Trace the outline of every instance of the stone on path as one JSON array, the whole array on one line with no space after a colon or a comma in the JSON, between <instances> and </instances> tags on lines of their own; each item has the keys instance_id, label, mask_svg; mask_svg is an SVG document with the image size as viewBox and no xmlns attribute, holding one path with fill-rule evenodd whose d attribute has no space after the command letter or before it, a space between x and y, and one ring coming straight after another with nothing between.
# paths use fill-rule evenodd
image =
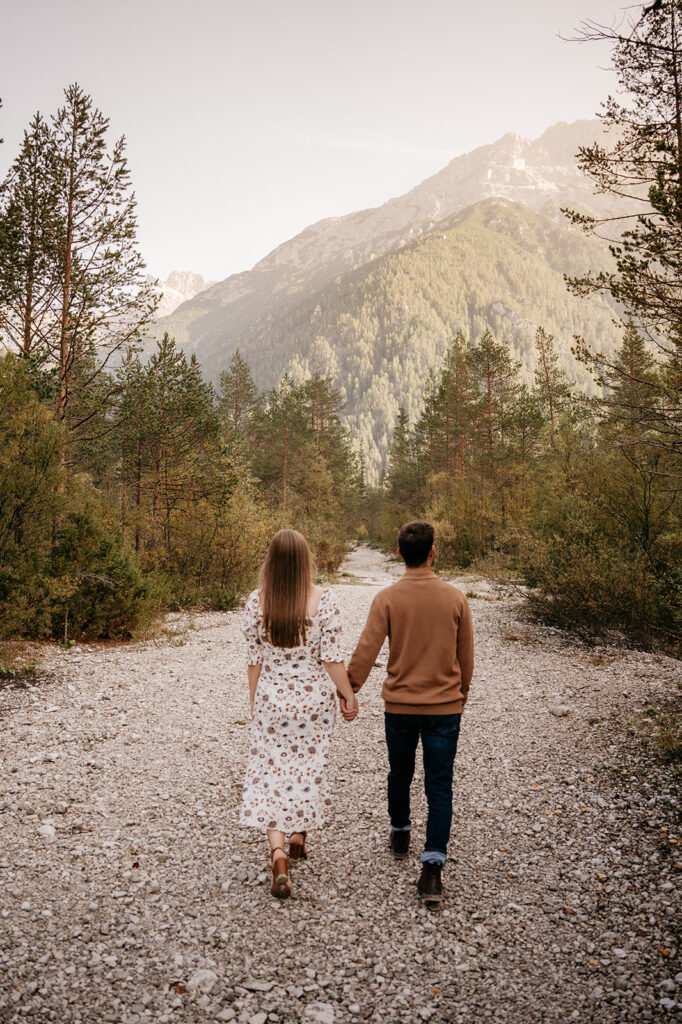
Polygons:
<instances>
[{"instance_id":1,"label":"stone on path","mask_svg":"<svg viewBox=\"0 0 682 1024\"><path fill-rule=\"evenodd\" d=\"M209 969L200 969L195 972L188 981L187 988L191 992L209 993L213 988L218 980L218 977L215 972Z\"/></svg>"},{"instance_id":2,"label":"stone on path","mask_svg":"<svg viewBox=\"0 0 682 1024\"><path fill-rule=\"evenodd\" d=\"M243 987L249 991L256 992L261 992L265 993L271 990L274 986L274 982L263 981L259 980L250 980L244 983Z\"/></svg>"},{"instance_id":3,"label":"stone on path","mask_svg":"<svg viewBox=\"0 0 682 1024\"><path fill-rule=\"evenodd\" d=\"M331 1004L323 1003L311 1003L306 1006L303 1016L303 1020L308 1024L334 1024L335 1016L334 1008Z\"/></svg>"}]
</instances>

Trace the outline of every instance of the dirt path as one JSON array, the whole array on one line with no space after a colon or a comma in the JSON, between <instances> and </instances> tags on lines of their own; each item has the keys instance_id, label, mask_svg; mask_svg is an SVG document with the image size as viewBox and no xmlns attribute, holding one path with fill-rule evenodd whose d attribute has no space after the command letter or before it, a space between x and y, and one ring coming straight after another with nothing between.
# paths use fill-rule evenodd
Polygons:
<instances>
[{"instance_id":1,"label":"dirt path","mask_svg":"<svg viewBox=\"0 0 682 1024\"><path fill-rule=\"evenodd\" d=\"M470 579L460 583L469 592L477 636L477 664L456 764L456 810L444 909L436 916L419 906L415 889L425 810L420 778L415 784L415 839L412 859L396 865L387 851L381 669L377 667L362 693L361 716L353 726L338 726L333 751L334 821L311 841L311 860L295 870L293 899L279 905L268 895L265 843L235 826L248 738L247 694L238 613L169 617L164 636L126 647L49 648L45 657L50 679L30 690L0 690L0 1021L55 1021L61 1024L200 1022L420 1022L640 1021L677 1018L682 1000L679 935L682 850L673 769L661 766L628 727L640 709L669 699L680 678L679 663L643 654L586 649L553 632L523 622L515 599L496 600L490 585ZM400 571L378 554L363 547L349 557L336 590L344 614L346 654L350 653L374 594Z\"/></svg>"}]
</instances>

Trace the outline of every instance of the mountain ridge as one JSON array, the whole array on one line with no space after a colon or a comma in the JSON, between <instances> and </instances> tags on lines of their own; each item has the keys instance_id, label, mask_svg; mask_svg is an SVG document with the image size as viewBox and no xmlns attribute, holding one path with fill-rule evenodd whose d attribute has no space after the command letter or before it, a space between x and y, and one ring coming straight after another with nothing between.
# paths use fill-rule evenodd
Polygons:
<instances>
[{"instance_id":1,"label":"mountain ridge","mask_svg":"<svg viewBox=\"0 0 682 1024\"><path fill-rule=\"evenodd\" d=\"M201 356L200 347L221 328L233 335L281 314L298 300L301 291L310 292L325 286L336 276L408 243L432 228L441 219L481 199L499 195L560 216L559 206L576 206L602 216L615 212L610 199L594 194L591 181L578 170L575 154L579 145L605 137L601 122L594 120L554 124L534 141L509 132L495 142L454 158L441 170L402 195L390 199L380 206L314 222L292 238L280 244L248 270L228 277L177 308L170 320L162 320L157 328L175 334L178 343ZM232 306L230 316L215 313Z\"/></svg>"},{"instance_id":2,"label":"mountain ridge","mask_svg":"<svg viewBox=\"0 0 682 1024\"><path fill-rule=\"evenodd\" d=\"M206 281L201 274L191 271L175 270L170 272L164 282L152 275L146 275L146 282L153 285L159 296L159 302L156 319L158 320L173 313L183 303L190 300L216 283L215 281Z\"/></svg>"},{"instance_id":3,"label":"mountain ridge","mask_svg":"<svg viewBox=\"0 0 682 1024\"><path fill-rule=\"evenodd\" d=\"M273 384L286 371L297 383L316 370L334 378L345 404L345 419L355 440L366 454L368 482L376 483L385 464L398 408L405 407L411 423L418 417L429 371L439 368L451 338L460 330L473 342L488 328L521 361L529 383L535 364L534 335L540 325L556 337L562 367L587 391L592 383L588 372L570 353L574 334L598 336L602 349L612 352L619 340L613 321L614 310L604 299L575 297L565 286L564 273L581 274L603 254L601 244L519 203L492 197L456 213L408 245L342 275L324 289L302 299L295 308L244 340L241 349L261 387ZM210 374L219 365L209 361L206 368Z\"/></svg>"},{"instance_id":4,"label":"mountain ridge","mask_svg":"<svg viewBox=\"0 0 682 1024\"><path fill-rule=\"evenodd\" d=\"M581 299L568 293L563 277L601 268L610 260L606 246L572 227L560 208L576 208L601 216L620 212L610 198L594 194L591 181L580 172L575 155L579 147L605 138L599 120L554 124L534 141L509 133L494 143L464 154L402 196L390 199L382 206L316 222L271 251L250 270L229 277L187 301L157 325L157 332L167 330L186 351L196 354L207 377L215 382L237 347L249 361L259 388L274 386L285 372L303 376L316 366L332 376L347 405L345 417L355 439L368 455L368 479L376 481L385 461L398 406L405 405L412 420L418 415L425 376L437 366L453 333L462 329L473 341L487 328L508 343L530 374L533 364L532 334L540 324L556 335L563 366L588 387L587 373L570 355L575 332L595 338L609 351L616 343L612 309L598 298ZM410 339L419 372L411 365L405 339Z\"/></svg>"}]
</instances>

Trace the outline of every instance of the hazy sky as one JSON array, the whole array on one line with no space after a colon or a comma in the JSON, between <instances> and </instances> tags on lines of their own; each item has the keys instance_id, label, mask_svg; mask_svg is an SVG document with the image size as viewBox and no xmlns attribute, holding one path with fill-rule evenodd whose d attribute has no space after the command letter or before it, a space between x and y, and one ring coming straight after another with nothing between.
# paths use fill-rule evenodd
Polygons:
<instances>
[{"instance_id":1,"label":"hazy sky","mask_svg":"<svg viewBox=\"0 0 682 1024\"><path fill-rule=\"evenodd\" d=\"M613 84L606 50L560 41L584 17L610 22L624 10L619 0L263 0L0 0L0 137L0 175L13 159L23 130L36 109L49 114L61 103L63 86L76 80L111 120L112 134L125 134L138 203L140 247L151 271L163 277L173 268L192 269L216 279L251 266L272 248L314 221L380 203L409 189L455 157L511 131L534 138L552 123L592 116Z\"/></svg>"}]
</instances>

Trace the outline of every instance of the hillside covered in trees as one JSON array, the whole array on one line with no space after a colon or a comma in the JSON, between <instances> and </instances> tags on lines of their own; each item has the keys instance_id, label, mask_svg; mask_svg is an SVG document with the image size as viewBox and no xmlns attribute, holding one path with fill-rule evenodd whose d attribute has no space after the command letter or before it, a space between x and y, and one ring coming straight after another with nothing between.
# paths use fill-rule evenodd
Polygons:
<instances>
[{"instance_id":1,"label":"hillside covered in trees","mask_svg":"<svg viewBox=\"0 0 682 1024\"><path fill-rule=\"evenodd\" d=\"M531 374L534 330L543 323L555 336L563 365L588 389L592 382L571 357L574 331L609 349L615 342L609 314L601 301L567 295L562 275L584 272L588 267L609 268L609 254L604 244L571 228L562 206L601 216L613 217L626 205L621 197L597 193L577 162L578 147L609 138L599 120L554 125L533 142L512 134L453 160L445 169L383 206L319 222L277 247L253 268L218 283L161 320L152 331L157 338L168 331L188 354L196 354L208 378L215 382L237 348L248 359L259 387L269 388L288 370L298 379L314 367L331 374L346 403L344 411L356 449L364 451L370 480L376 483L385 464L389 438L399 406L417 416L420 388L429 372L442 362L449 339L460 329L474 340L488 329L504 336Z\"/></svg>"},{"instance_id":2,"label":"hillside covered in trees","mask_svg":"<svg viewBox=\"0 0 682 1024\"><path fill-rule=\"evenodd\" d=\"M383 469L399 407L404 409L411 424L418 418L428 377L442 365L450 341L458 331L475 341L488 330L519 359L529 380L535 367L534 335L540 324L555 336L562 366L586 391L594 387L589 373L571 355L574 334L581 335L611 353L617 344L613 306L598 298L582 298L568 293L563 274L577 275L607 262L602 245L519 203L490 199L458 213L418 240L347 275L247 341L243 350L258 380L267 380L281 367L298 381L316 370L334 379L345 404L345 418L357 447L365 453L369 481L376 485Z\"/></svg>"}]
</instances>

